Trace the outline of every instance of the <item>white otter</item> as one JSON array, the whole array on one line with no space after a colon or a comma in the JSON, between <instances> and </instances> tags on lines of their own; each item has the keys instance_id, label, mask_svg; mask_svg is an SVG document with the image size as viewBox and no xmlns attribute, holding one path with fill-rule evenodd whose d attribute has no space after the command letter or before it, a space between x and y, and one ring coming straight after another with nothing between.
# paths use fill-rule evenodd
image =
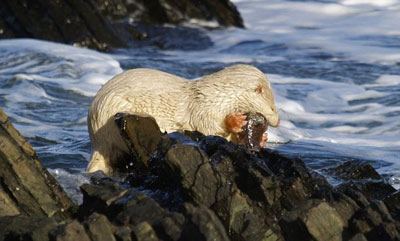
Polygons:
<instances>
[{"instance_id":1,"label":"white otter","mask_svg":"<svg viewBox=\"0 0 400 241\"><path fill-rule=\"evenodd\" d=\"M250 112L258 112L265 116L269 125L275 127L279 125L279 118L275 106L273 93L269 82L264 73L252 66L246 65L235 65L193 81L160 71L152 69L133 69L122 73L109 80L96 95L90 107L88 117L88 125L92 149L92 156L86 171L91 172L99 170L110 173L115 162L124 154L128 153L128 149L124 142L114 121L114 114L119 113L132 113L154 116L161 130L169 132L184 130L198 131L206 135L218 135L234 141L237 135L246 123L244 114Z\"/></svg>"}]
</instances>

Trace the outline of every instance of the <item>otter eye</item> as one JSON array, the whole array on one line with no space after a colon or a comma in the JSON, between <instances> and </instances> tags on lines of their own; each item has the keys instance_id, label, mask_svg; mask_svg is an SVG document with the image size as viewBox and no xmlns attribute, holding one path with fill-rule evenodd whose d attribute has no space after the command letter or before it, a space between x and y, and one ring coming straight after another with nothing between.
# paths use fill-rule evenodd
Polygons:
<instances>
[{"instance_id":1,"label":"otter eye","mask_svg":"<svg viewBox=\"0 0 400 241\"><path fill-rule=\"evenodd\" d=\"M264 93L263 92L263 88L260 84L258 87L257 85L257 89L256 87L255 92L256 92L260 94Z\"/></svg>"}]
</instances>

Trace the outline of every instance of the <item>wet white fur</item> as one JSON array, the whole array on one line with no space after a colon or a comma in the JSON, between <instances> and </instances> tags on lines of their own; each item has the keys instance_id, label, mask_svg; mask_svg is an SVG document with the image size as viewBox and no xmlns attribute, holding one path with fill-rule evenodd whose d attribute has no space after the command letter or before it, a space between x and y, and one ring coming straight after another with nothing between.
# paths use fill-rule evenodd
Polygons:
<instances>
[{"instance_id":1,"label":"wet white fur","mask_svg":"<svg viewBox=\"0 0 400 241\"><path fill-rule=\"evenodd\" d=\"M279 118L276 111L273 94L269 81L259 69L248 65L235 65L194 81L189 80L154 69L133 69L122 73L109 80L96 95L89 110L88 125L92 148L92 155L87 171L92 172L99 170L109 174L112 170L113 162L117 160L120 155L127 152L128 150L114 122L114 114L119 113L133 113L153 116L156 120L162 131L172 132L182 130L196 130L208 135L218 135L230 139L230 133L226 132L225 121L226 116L232 113L246 113L252 111L263 113L271 126L277 126Z\"/></svg>"}]
</instances>

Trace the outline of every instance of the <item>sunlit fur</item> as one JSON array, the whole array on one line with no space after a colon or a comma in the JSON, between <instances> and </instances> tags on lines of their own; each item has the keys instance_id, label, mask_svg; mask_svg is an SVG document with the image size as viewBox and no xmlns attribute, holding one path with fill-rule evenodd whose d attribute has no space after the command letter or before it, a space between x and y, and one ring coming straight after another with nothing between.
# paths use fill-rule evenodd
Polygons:
<instances>
[{"instance_id":1,"label":"sunlit fur","mask_svg":"<svg viewBox=\"0 0 400 241\"><path fill-rule=\"evenodd\" d=\"M196 130L207 135L218 135L231 139L230 133L226 130L225 121L226 116L233 113L259 112L267 118L270 126L277 126L279 121L270 84L266 77L261 71L254 67L246 65L235 65L194 81L189 80L157 70L149 69L133 69L120 74L111 79L97 94L89 110L88 124L92 147L92 158L86 171L90 172L101 170L109 174L112 170L113 163L120 156L128 151L113 120L114 115L119 112L153 116L162 130L169 132L183 130Z\"/></svg>"}]
</instances>

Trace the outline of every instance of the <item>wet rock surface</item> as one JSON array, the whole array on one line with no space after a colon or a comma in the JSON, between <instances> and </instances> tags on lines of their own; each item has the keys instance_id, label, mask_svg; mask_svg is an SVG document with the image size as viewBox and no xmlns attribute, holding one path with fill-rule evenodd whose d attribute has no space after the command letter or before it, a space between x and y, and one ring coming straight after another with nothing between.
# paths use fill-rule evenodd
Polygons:
<instances>
[{"instance_id":1,"label":"wet rock surface","mask_svg":"<svg viewBox=\"0 0 400 241\"><path fill-rule=\"evenodd\" d=\"M362 193L366 198L374 200L383 200L389 195L395 192L395 189L382 178L376 171L371 164L364 161L356 160L352 160L344 163L334 168L326 169L327 173L335 177L343 180L342 184L339 185L338 189L345 192L347 189L356 190Z\"/></svg>"},{"instance_id":2,"label":"wet rock surface","mask_svg":"<svg viewBox=\"0 0 400 241\"><path fill-rule=\"evenodd\" d=\"M0 240L13 240L17 239L42 240L37 238L40 234L48 240L355 240L400 240L399 203L399 193L394 190L383 195L369 195L366 191L369 187L362 189L357 186L347 185L333 187L321 175L309 170L301 160L287 158L267 149L256 152L218 137L204 136L195 132L161 134L153 118L128 115L117 115L116 120L126 141L134 154L126 162L126 172L118 176L107 177L98 172L92 175L91 184L82 185L81 189L84 196L83 201L74 217L62 222L48 217L32 217L21 215L0 218ZM385 182L374 174L374 180L370 176L366 179L357 177L354 181L368 180ZM14 224L23 222L28 223L32 223L24 228ZM360 167L355 163L354 170L365 170L370 168ZM345 170L339 166L337 170ZM347 173L351 168L345 168Z\"/></svg>"},{"instance_id":3,"label":"wet rock surface","mask_svg":"<svg viewBox=\"0 0 400 241\"><path fill-rule=\"evenodd\" d=\"M70 217L75 206L55 179L40 163L36 156L36 154L32 147L13 126L4 112L0 108L0 217L18 215L24 215L34 217L53 217L60 220Z\"/></svg>"},{"instance_id":4,"label":"wet rock surface","mask_svg":"<svg viewBox=\"0 0 400 241\"><path fill-rule=\"evenodd\" d=\"M165 0L161 1L135 0L65 0L55 1L33 0L5 0L0 2L0 38L34 38L72 44L80 46L84 46L100 50L106 50L117 47L128 47L132 41L141 41L165 48L172 48L183 45L187 48L206 48L211 42L201 31L182 26L177 29L160 26L164 24L178 24L195 19L203 21L214 21L218 27L232 26L243 27L243 21L235 6L228 0ZM192 44L199 40L199 45ZM176 40L174 45L171 39Z\"/></svg>"}]
</instances>

